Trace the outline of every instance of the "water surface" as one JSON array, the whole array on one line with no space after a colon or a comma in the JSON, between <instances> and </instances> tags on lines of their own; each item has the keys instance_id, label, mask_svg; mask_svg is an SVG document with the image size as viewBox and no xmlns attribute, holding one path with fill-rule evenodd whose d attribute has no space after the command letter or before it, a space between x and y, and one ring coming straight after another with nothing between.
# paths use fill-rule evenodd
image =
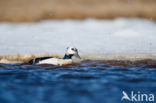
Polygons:
<instances>
[{"instance_id":1,"label":"water surface","mask_svg":"<svg viewBox=\"0 0 156 103\"><path fill-rule=\"evenodd\" d=\"M104 61L102 60L100 61L87 60L80 63L76 63L72 65L64 66L42 65L15 64L0 64L0 103L120 103L122 95L123 97L122 91L126 91L128 94L132 91L144 93L151 93L156 94L156 61L152 60L132 61ZM123 103L127 102L125 99Z\"/></svg>"}]
</instances>

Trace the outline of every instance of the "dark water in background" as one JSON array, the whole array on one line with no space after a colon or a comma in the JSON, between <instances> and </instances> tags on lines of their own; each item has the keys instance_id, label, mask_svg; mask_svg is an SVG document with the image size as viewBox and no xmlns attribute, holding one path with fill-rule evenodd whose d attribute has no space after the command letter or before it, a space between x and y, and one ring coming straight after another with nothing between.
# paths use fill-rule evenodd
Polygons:
<instances>
[{"instance_id":1,"label":"dark water in background","mask_svg":"<svg viewBox=\"0 0 156 103\"><path fill-rule=\"evenodd\" d=\"M76 64L65 66L40 65L36 66L26 65L18 65L16 64L12 65L4 64L0 64L0 103L121 103L122 91L126 91L128 94L132 91L144 93L152 93L156 95L156 61L148 60L143 61L132 61L134 62L126 61L86 61ZM124 103L128 102L125 99L123 102Z\"/></svg>"}]
</instances>

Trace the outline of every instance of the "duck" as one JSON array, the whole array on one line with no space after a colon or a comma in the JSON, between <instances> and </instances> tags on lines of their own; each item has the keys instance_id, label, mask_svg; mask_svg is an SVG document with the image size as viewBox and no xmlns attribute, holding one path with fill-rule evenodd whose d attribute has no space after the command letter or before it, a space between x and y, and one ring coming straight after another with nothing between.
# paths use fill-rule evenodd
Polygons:
<instances>
[{"instance_id":1,"label":"duck","mask_svg":"<svg viewBox=\"0 0 156 103\"><path fill-rule=\"evenodd\" d=\"M66 50L65 54L63 58L48 57L42 57L31 59L28 63L32 65L43 64L59 65L61 66L62 65L68 65L73 63L72 57L74 56L80 59L82 58L79 56L78 49L74 47L67 47Z\"/></svg>"}]
</instances>

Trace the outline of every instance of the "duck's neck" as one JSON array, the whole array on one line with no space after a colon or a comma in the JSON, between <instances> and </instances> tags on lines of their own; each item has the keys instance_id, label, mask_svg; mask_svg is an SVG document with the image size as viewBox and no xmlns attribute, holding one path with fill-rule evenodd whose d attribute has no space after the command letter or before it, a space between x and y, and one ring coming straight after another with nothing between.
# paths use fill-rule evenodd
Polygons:
<instances>
[{"instance_id":1,"label":"duck's neck","mask_svg":"<svg viewBox=\"0 0 156 103\"><path fill-rule=\"evenodd\" d=\"M64 59L72 59L73 54L68 54L70 55L65 54L63 58Z\"/></svg>"}]
</instances>

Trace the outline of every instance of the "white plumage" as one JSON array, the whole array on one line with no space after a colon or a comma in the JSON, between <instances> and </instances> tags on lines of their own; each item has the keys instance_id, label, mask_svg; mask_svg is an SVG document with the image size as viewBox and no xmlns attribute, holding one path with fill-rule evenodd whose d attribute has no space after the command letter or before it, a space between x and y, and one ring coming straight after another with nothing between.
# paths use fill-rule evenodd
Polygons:
<instances>
[{"instance_id":1,"label":"white plumage","mask_svg":"<svg viewBox=\"0 0 156 103\"><path fill-rule=\"evenodd\" d=\"M54 58L50 58L52 59L47 59L45 60L39 61L40 62L36 64L48 64L59 65L63 65L72 64L72 59L64 59Z\"/></svg>"}]
</instances>

